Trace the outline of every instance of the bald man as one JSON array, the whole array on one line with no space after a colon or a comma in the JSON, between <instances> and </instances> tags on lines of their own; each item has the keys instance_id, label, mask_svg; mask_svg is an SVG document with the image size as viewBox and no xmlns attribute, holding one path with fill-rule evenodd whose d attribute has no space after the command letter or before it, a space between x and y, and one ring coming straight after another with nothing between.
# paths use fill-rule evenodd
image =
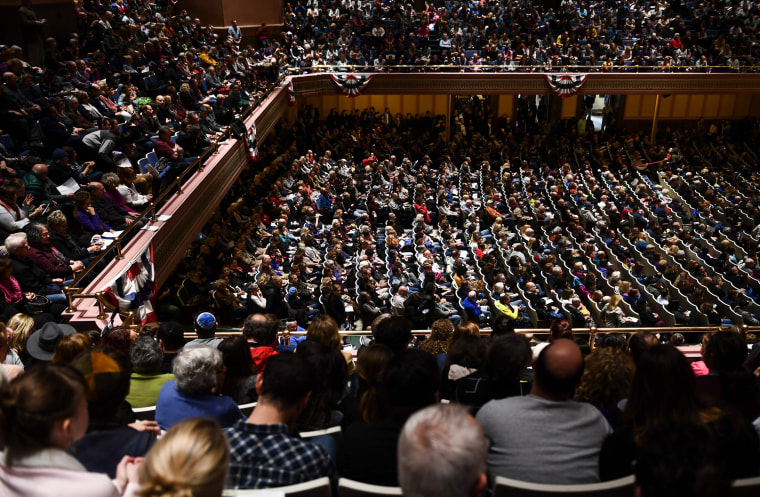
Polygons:
<instances>
[{"instance_id":1,"label":"bald man","mask_svg":"<svg viewBox=\"0 0 760 497\"><path fill-rule=\"evenodd\" d=\"M531 482L553 484L576 484L599 482L599 456L603 440L612 430L602 414L592 405L572 400L575 388L582 376L584 363L580 348L567 338L554 341L542 350L535 363L535 379L529 396L508 398L489 402L480 409L477 418L489 440L488 465L489 477L501 476Z\"/></svg>"}]
</instances>

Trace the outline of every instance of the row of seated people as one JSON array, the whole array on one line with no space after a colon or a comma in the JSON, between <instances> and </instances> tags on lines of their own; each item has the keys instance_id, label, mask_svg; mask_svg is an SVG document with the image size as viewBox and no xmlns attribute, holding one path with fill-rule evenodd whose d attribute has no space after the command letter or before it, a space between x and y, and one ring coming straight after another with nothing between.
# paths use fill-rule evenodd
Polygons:
<instances>
[{"instance_id":1,"label":"row of seated people","mask_svg":"<svg viewBox=\"0 0 760 497\"><path fill-rule=\"evenodd\" d=\"M741 65L755 65L749 40L755 37L757 11L751 4L720 9L706 5L685 5L653 6L647 2L632 2L624 6L567 1L557 9L525 2L506 4L465 4L439 1L426 4L426 9L418 11L411 5L398 2L371 3L330 1L326 2L286 2L281 40L273 43L283 49L280 63L304 71L324 64L342 72L349 66L378 71L415 71L427 66L452 65L452 69L518 70L522 67L540 66L547 70L562 66L587 66L589 70L611 70L615 66L662 67L666 70L704 70L708 66L723 66L722 70L738 70Z\"/></svg>"},{"instance_id":2,"label":"row of seated people","mask_svg":"<svg viewBox=\"0 0 760 497\"><path fill-rule=\"evenodd\" d=\"M702 360L691 363L674 345L664 344L651 332L592 336L588 343L575 339L568 319L554 320L548 342L537 344L515 333L507 318L496 319L491 336L482 338L477 323L454 325L447 319L435 320L430 338L419 343L407 318L385 314L372 323L373 341L362 349L354 365L352 354L343 352L338 324L326 315L313 320L298 346L278 341L280 322L275 315L248 315L241 333L217 338L215 316L205 311L194 318L196 338L186 343L183 326L173 322L145 325L138 333L124 326L78 334L71 326L49 323L28 335L18 351L5 345L0 351L25 356L24 366L1 366L13 379L2 387L0 424L5 455L0 481L3 488L30 489L31 482L66 483L66 491L91 485L104 495L132 495L141 484L140 495L164 495L166 486L192 485L187 466L153 474L149 471L164 443L195 418L208 418L219 434L216 438L224 475L215 496L224 488L271 488L327 477L335 484L339 476L366 483L394 487L407 485L404 464L411 464L401 436L412 415L444 398L470 412L489 443L482 442L483 477L476 491L498 476L529 482L570 485L612 480L634 473L634 460L656 439L685 426L695 431L705 452L716 456L720 475L728 481L760 473L760 441L756 429L760 413L760 392L754 371L759 367L757 349L749 355L745 338L737 327L705 335ZM137 420L135 406L155 406L155 421ZM305 439L296 434L339 426L340 437L322 434ZM4 344L11 342L12 331L3 325L0 334ZM52 487L46 484L31 494L51 495ZM548 464L557 469L549 474L543 470Z\"/></svg>"}]
</instances>

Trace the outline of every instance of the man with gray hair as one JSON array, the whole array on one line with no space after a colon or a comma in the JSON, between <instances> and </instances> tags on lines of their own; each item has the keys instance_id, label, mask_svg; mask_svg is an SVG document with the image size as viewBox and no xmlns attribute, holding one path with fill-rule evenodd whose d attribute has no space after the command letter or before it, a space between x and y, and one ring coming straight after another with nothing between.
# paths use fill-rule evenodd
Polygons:
<instances>
[{"instance_id":1,"label":"man with gray hair","mask_svg":"<svg viewBox=\"0 0 760 497\"><path fill-rule=\"evenodd\" d=\"M63 279L59 278L51 279L44 270L32 262L29 256L29 246L26 233L20 232L9 235L5 240L5 244L13 270L12 274L19 284L21 291L25 293L29 299L29 293L44 295L51 303L67 305L66 296L62 293Z\"/></svg>"},{"instance_id":2,"label":"man with gray hair","mask_svg":"<svg viewBox=\"0 0 760 497\"><path fill-rule=\"evenodd\" d=\"M174 379L174 374L160 374L163 358L163 353L158 342L149 336L145 335L136 338L130 351L130 357L133 371L130 378L130 389L126 399L134 409L156 405L160 390L166 382Z\"/></svg>"},{"instance_id":3,"label":"man with gray hair","mask_svg":"<svg viewBox=\"0 0 760 497\"><path fill-rule=\"evenodd\" d=\"M408 419L400 435L398 446L399 480L403 495L409 497L476 497L481 495L487 483L487 443L481 427L468 412L466 407L458 404L436 404L417 412Z\"/></svg>"},{"instance_id":4,"label":"man with gray hair","mask_svg":"<svg viewBox=\"0 0 760 497\"><path fill-rule=\"evenodd\" d=\"M183 349L174 360L173 371L176 379L166 382L160 391L156 405L156 420L163 431L167 430L181 420L192 417L209 417L217 420L222 427L228 427L244 417L233 398L219 395L224 378L225 369L220 351L214 348L205 346Z\"/></svg>"}]
</instances>

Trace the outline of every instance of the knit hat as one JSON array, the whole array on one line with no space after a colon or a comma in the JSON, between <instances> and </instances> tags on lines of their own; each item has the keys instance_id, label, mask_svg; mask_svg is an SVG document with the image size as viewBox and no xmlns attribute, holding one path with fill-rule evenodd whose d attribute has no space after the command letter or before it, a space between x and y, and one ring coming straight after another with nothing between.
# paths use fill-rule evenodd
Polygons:
<instances>
[{"instance_id":1,"label":"knit hat","mask_svg":"<svg viewBox=\"0 0 760 497\"><path fill-rule=\"evenodd\" d=\"M115 359L101 352L93 352L85 355L74 364L75 368L82 372L88 385L88 390L87 401L92 402L109 398L119 386L122 376L122 371L120 366Z\"/></svg>"},{"instance_id":2,"label":"knit hat","mask_svg":"<svg viewBox=\"0 0 760 497\"><path fill-rule=\"evenodd\" d=\"M52 153L52 157L53 161L59 161L63 159L68 157L67 153L64 149L60 148L56 148Z\"/></svg>"},{"instance_id":3,"label":"knit hat","mask_svg":"<svg viewBox=\"0 0 760 497\"><path fill-rule=\"evenodd\" d=\"M34 358L43 361L51 361L53 357L54 349L59 340L65 336L76 334L76 330L70 325L47 322L39 329L33 332L29 337L27 341L27 349L30 355Z\"/></svg>"},{"instance_id":4,"label":"knit hat","mask_svg":"<svg viewBox=\"0 0 760 497\"><path fill-rule=\"evenodd\" d=\"M217 321L214 315L208 312L203 312L196 317L195 322L195 327L200 330L205 331L209 331L213 330L216 326Z\"/></svg>"}]
</instances>

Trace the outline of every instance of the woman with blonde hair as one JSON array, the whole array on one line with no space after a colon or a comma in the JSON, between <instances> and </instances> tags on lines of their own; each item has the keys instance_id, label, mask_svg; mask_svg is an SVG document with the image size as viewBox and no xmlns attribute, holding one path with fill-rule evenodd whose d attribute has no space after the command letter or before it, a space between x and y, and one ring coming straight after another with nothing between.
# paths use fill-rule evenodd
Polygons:
<instances>
[{"instance_id":1,"label":"woman with blonde hair","mask_svg":"<svg viewBox=\"0 0 760 497\"><path fill-rule=\"evenodd\" d=\"M209 418L189 418L174 425L154 446L139 469L140 489L135 493L140 497L220 497L223 492L227 470L229 465L229 452L227 439L217 423Z\"/></svg>"},{"instance_id":2,"label":"woman with blonde hair","mask_svg":"<svg viewBox=\"0 0 760 497\"><path fill-rule=\"evenodd\" d=\"M609 301L602 311L603 316L605 320L605 327L616 328L624 326L624 321L625 315L623 311L619 306L620 302L623 300L621 295L615 294L611 296Z\"/></svg>"},{"instance_id":3,"label":"woman with blonde hair","mask_svg":"<svg viewBox=\"0 0 760 497\"><path fill-rule=\"evenodd\" d=\"M29 337L35 329L35 323L33 318L27 314L20 313L13 315L6 325L9 328L13 330L12 346L15 351L23 361L28 357L26 350L26 343Z\"/></svg>"}]
</instances>

